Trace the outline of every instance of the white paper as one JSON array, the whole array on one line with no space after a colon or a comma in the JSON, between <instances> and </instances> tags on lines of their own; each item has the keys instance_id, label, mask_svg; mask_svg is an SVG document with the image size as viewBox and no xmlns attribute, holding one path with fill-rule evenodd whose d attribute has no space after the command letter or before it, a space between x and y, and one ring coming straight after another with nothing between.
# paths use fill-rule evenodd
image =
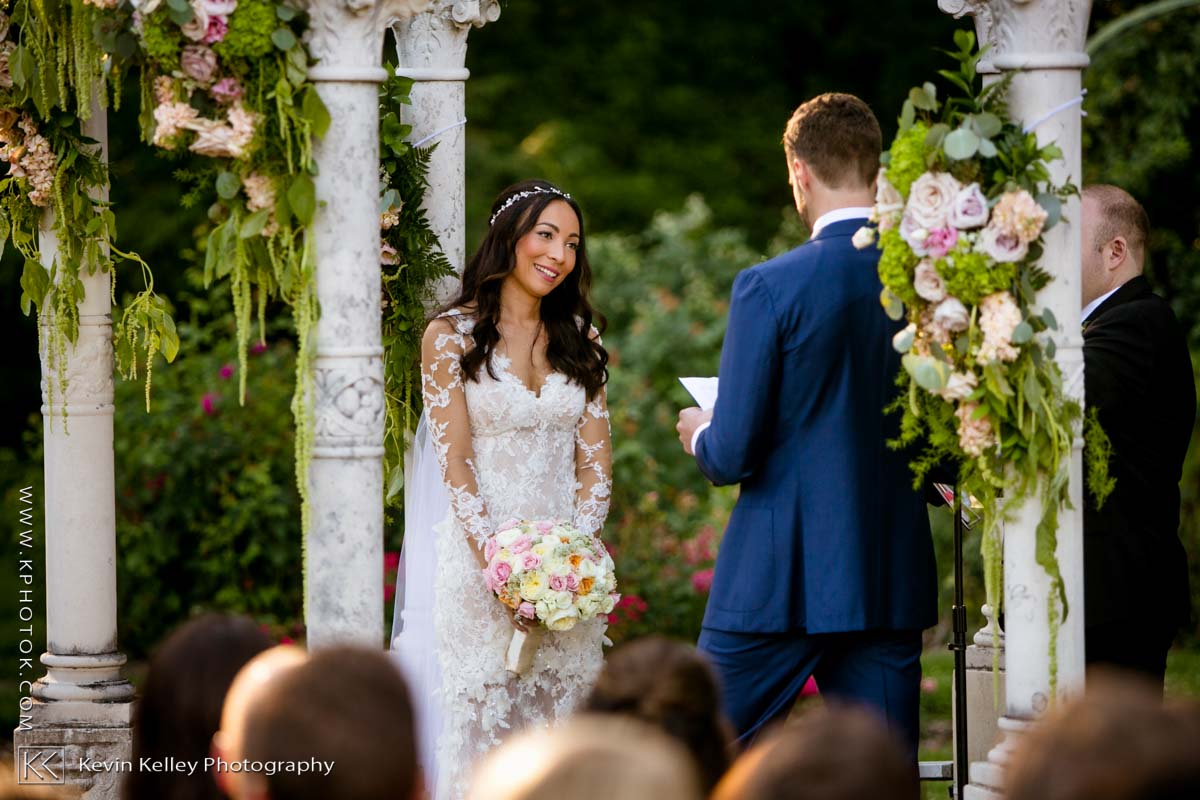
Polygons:
<instances>
[{"instance_id":1,"label":"white paper","mask_svg":"<svg viewBox=\"0 0 1200 800\"><path fill-rule=\"evenodd\" d=\"M710 410L714 407L718 394L718 377L679 377L680 382L691 395L702 410Z\"/></svg>"}]
</instances>

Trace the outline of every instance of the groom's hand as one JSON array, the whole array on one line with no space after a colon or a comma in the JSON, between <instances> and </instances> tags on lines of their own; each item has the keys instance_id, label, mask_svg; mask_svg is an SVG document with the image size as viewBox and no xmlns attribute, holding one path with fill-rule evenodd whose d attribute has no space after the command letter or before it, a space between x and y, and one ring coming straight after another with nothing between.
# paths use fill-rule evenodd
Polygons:
<instances>
[{"instance_id":1,"label":"groom's hand","mask_svg":"<svg viewBox=\"0 0 1200 800\"><path fill-rule=\"evenodd\" d=\"M692 440L698 428L712 419L712 410L703 410L697 407L689 407L680 411L679 420L676 426L683 449L689 455L693 455Z\"/></svg>"}]
</instances>

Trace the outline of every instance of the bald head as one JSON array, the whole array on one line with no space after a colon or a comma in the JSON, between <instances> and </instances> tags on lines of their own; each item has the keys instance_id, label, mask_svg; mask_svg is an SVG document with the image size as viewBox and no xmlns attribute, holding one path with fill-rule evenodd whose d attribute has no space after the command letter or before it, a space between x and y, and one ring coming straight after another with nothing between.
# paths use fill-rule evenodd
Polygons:
<instances>
[{"instance_id":1,"label":"bald head","mask_svg":"<svg viewBox=\"0 0 1200 800\"><path fill-rule=\"evenodd\" d=\"M222 710L220 728L213 738L213 753L228 762L242 760L246 717L249 706L264 690L277 677L304 663L307 658L305 651L293 645L279 645L261 653L251 660L237 673L226 695ZM217 784L229 797L239 797L238 782L243 773L227 772L216 772Z\"/></svg>"},{"instance_id":2,"label":"bald head","mask_svg":"<svg viewBox=\"0 0 1200 800\"><path fill-rule=\"evenodd\" d=\"M1149 231L1148 217L1142 205L1124 190L1112 185L1096 184L1085 187L1082 193L1082 275L1082 305L1086 306L1095 299L1117 288L1143 271Z\"/></svg>"}]
</instances>

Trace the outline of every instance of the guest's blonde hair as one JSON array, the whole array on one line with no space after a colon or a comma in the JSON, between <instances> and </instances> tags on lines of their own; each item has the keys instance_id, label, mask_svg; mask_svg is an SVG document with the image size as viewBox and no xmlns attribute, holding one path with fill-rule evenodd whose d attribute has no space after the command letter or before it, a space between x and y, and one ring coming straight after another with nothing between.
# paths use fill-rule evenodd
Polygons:
<instances>
[{"instance_id":1,"label":"guest's blonde hair","mask_svg":"<svg viewBox=\"0 0 1200 800\"><path fill-rule=\"evenodd\" d=\"M469 800L621 800L702 800L697 774L685 749L675 741L647 724L620 715L578 715L560 726L532 731L513 738L484 759L475 773Z\"/></svg>"}]
</instances>

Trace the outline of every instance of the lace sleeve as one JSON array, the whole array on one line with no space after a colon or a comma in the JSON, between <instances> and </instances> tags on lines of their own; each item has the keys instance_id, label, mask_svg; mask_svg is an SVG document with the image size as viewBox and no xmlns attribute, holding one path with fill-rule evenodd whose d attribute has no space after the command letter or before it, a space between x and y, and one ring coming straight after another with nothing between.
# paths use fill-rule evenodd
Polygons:
<instances>
[{"instance_id":1,"label":"lace sleeve","mask_svg":"<svg viewBox=\"0 0 1200 800\"><path fill-rule=\"evenodd\" d=\"M464 382L460 361L466 349L466 337L447 319L437 319L430 324L424 336L422 350L422 393L434 449L450 499L452 512L465 531L481 545L492 534L492 527L481 495L473 461L474 457Z\"/></svg>"},{"instance_id":2,"label":"lace sleeve","mask_svg":"<svg viewBox=\"0 0 1200 800\"><path fill-rule=\"evenodd\" d=\"M592 535L599 535L609 511L612 485L612 456L611 435L606 398L606 390L602 388L596 397L587 403L576 427L576 493L574 517L574 524L582 532ZM599 338L593 328L592 335Z\"/></svg>"}]
</instances>

